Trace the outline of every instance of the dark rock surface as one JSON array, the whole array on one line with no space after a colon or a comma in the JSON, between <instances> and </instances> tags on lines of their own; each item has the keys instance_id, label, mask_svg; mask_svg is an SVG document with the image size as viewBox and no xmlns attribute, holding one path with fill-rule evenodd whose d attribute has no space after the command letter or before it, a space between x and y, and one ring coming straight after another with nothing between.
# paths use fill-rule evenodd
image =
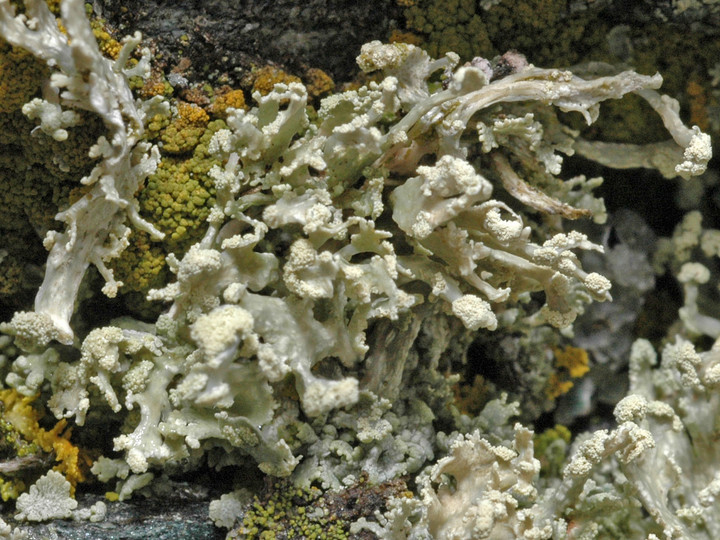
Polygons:
<instances>
[{"instance_id":1,"label":"dark rock surface","mask_svg":"<svg viewBox=\"0 0 720 540\"><path fill-rule=\"evenodd\" d=\"M183 57L191 61L191 70L183 72L190 82L214 80L225 74L231 83L254 65L261 66L271 61L293 72L300 72L311 67L318 67L326 71L336 80L345 80L357 71L354 59L363 43L375 39L385 39L402 11L393 0L310 0L299 2L292 0L172 0L94 0L93 5L95 12L104 18L122 34L140 30L146 38L155 40L156 57L161 56L170 68L178 64Z\"/></svg>"},{"instance_id":2,"label":"dark rock surface","mask_svg":"<svg viewBox=\"0 0 720 540\"><path fill-rule=\"evenodd\" d=\"M132 500L121 502L107 502L107 516L102 522L96 523L86 521L58 520L41 524L20 524L19 528L28 533L27 540L214 540L222 540L225 536L225 531L215 527L208 517L209 500L194 500L182 497L145 499L141 496ZM105 497L98 495L85 495L78 496L78 508L87 508ZM13 526L19 525L6 510L2 517L9 524Z\"/></svg>"}]
</instances>

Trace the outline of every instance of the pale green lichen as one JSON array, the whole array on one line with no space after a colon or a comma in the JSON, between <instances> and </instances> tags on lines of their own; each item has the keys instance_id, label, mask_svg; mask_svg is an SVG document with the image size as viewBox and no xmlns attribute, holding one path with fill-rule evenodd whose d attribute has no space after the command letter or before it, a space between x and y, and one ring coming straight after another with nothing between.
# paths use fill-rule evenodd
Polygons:
<instances>
[{"instance_id":1,"label":"pale green lichen","mask_svg":"<svg viewBox=\"0 0 720 540\"><path fill-rule=\"evenodd\" d=\"M49 471L46 475L40 478L35 484L30 487L29 492L21 495L17 501L18 514L15 519L31 521L44 521L54 519L62 519L70 517L77 506L77 501L70 497L71 484L61 474L55 471Z\"/></svg>"}]
</instances>

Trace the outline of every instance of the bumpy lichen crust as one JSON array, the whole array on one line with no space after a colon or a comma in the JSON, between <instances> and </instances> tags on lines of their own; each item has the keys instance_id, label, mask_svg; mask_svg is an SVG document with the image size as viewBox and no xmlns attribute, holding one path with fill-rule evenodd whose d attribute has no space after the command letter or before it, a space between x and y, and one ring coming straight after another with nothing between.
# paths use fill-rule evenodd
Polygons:
<instances>
[{"instance_id":1,"label":"bumpy lichen crust","mask_svg":"<svg viewBox=\"0 0 720 540\"><path fill-rule=\"evenodd\" d=\"M242 524L228 534L227 539L262 539L303 538L309 540L343 540L351 538L349 530L352 522L362 517L372 517L376 511L383 511L389 498L394 497L410 496L404 482L399 480L371 486L364 477L351 486L336 492L330 491L324 492L314 486L308 489L295 488L289 482L277 482L268 488L267 494L261 499L256 496L252 505L242 517Z\"/></svg>"},{"instance_id":2,"label":"bumpy lichen crust","mask_svg":"<svg viewBox=\"0 0 720 540\"><path fill-rule=\"evenodd\" d=\"M407 25L410 29L420 32L428 36L425 46L431 56L436 57L450 51L456 52L463 58L471 58L483 52L487 55L493 48L486 26L479 15L475 13L475 0L453 0L444 2L431 0L419 2L406 10Z\"/></svg>"},{"instance_id":3,"label":"bumpy lichen crust","mask_svg":"<svg viewBox=\"0 0 720 540\"><path fill-rule=\"evenodd\" d=\"M85 114L82 125L68 129L68 140L59 142L40 131L33 132L35 122L28 120L18 109L11 112L0 113L0 208L0 249L8 253L0 263L0 306L4 303L18 307L22 305L23 288L27 286L33 272L28 267L32 265L41 266L48 254L41 243L46 231L56 228L60 224L53 219L58 211L68 206L72 198L83 195L77 180L88 172L94 161L88 157L88 150L95 140L101 124L89 114Z\"/></svg>"},{"instance_id":4,"label":"bumpy lichen crust","mask_svg":"<svg viewBox=\"0 0 720 540\"><path fill-rule=\"evenodd\" d=\"M245 538L261 538L265 539L284 538L295 538L344 540L348 538L346 530L348 524L340 522L334 517L326 518L321 516L313 517L312 509L318 506L322 507L322 492L316 488L305 490L276 483L267 499L262 502L256 497L251 509L245 516L239 528L229 533L228 538L236 539Z\"/></svg>"},{"instance_id":5,"label":"bumpy lichen crust","mask_svg":"<svg viewBox=\"0 0 720 540\"><path fill-rule=\"evenodd\" d=\"M304 78L304 81L308 91L309 96L313 98L317 98L328 94L335 88L335 84L331 77L324 71L318 68L311 68L306 71Z\"/></svg>"},{"instance_id":6,"label":"bumpy lichen crust","mask_svg":"<svg viewBox=\"0 0 720 540\"><path fill-rule=\"evenodd\" d=\"M180 101L177 105L177 116L163 131L160 137L163 152L169 154L183 154L192 151L198 144L200 139L208 128L209 116L200 106L190 103Z\"/></svg>"},{"instance_id":7,"label":"bumpy lichen crust","mask_svg":"<svg viewBox=\"0 0 720 540\"><path fill-rule=\"evenodd\" d=\"M103 20L95 19L91 21L91 26L95 37L98 42L99 47L102 53L109 58L117 59L122 47L121 43L116 40L109 32Z\"/></svg>"},{"instance_id":8,"label":"bumpy lichen crust","mask_svg":"<svg viewBox=\"0 0 720 540\"><path fill-rule=\"evenodd\" d=\"M210 107L209 110L214 117L225 119L227 116L227 111L232 108L239 109L247 109L245 98L243 91L239 89L231 89L227 87L216 93L215 98Z\"/></svg>"},{"instance_id":9,"label":"bumpy lichen crust","mask_svg":"<svg viewBox=\"0 0 720 540\"><path fill-rule=\"evenodd\" d=\"M309 96L314 100L325 96L335 88L335 84L331 77L324 70L317 68L309 68L300 76L286 71L278 66L270 65L266 65L253 70L247 74L240 83L251 95L258 91L261 95L266 95L273 90L276 84L286 84L302 82L306 86Z\"/></svg>"},{"instance_id":10,"label":"bumpy lichen crust","mask_svg":"<svg viewBox=\"0 0 720 540\"><path fill-rule=\"evenodd\" d=\"M171 129L171 123L165 131L158 129L159 136L173 141L172 149L189 148L192 152L191 157L165 155L138 195L141 214L167 235L162 242L152 241L147 234L141 231L133 231L129 239L130 245L119 258L110 262L116 277L124 283L124 291L144 291L162 285L167 270L165 259L170 252L181 255L202 236L207 227L206 220L214 202L215 187L207 172L220 162L208 154L207 145L215 132L226 127L223 120L207 121L207 114L195 105L179 106L187 115L183 123L191 123L194 127L187 128L188 135L186 139L182 139L183 130ZM197 125L204 122L205 126L199 135ZM162 118L151 121L162 127Z\"/></svg>"},{"instance_id":11,"label":"bumpy lichen crust","mask_svg":"<svg viewBox=\"0 0 720 540\"><path fill-rule=\"evenodd\" d=\"M214 202L214 181L206 174L219 161L209 156L207 145L215 132L226 127L224 121L218 120L209 123L195 146L191 157L185 159L166 156L160 163L156 172L148 178L147 184L138 197L142 214L152 221L161 230L167 234L167 241L170 248L188 246L200 236L211 207Z\"/></svg>"},{"instance_id":12,"label":"bumpy lichen crust","mask_svg":"<svg viewBox=\"0 0 720 540\"><path fill-rule=\"evenodd\" d=\"M267 65L258 68L247 75L242 82L245 85L251 89L251 92L260 92L261 95L266 95L272 91L276 84L288 84L294 82L301 82L300 78L287 72L277 66Z\"/></svg>"},{"instance_id":13,"label":"bumpy lichen crust","mask_svg":"<svg viewBox=\"0 0 720 540\"><path fill-rule=\"evenodd\" d=\"M111 266L119 279L123 282L123 291L146 291L162 282L162 279L165 275L165 258L167 254L161 244L152 241L148 234L142 231L133 231L129 239L130 243L119 259L111 261Z\"/></svg>"},{"instance_id":14,"label":"bumpy lichen crust","mask_svg":"<svg viewBox=\"0 0 720 540\"><path fill-rule=\"evenodd\" d=\"M36 256L42 258L42 249L38 244L32 222L28 220L30 210L37 216L37 211L43 206L38 204L37 195L43 184L26 182L29 172L25 174L24 160L17 146L23 147L15 127L25 124L25 131L29 132L32 126L19 112L22 105L39 92L42 82L48 73L48 69L29 52L12 46L0 38L0 205L4 209L0 214L0 248L4 254L0 261L0 298L9 303L11 297L19 293L22 287L22 274L27 263L28 247L35 246L29 250Z\"/></svg>"},{"instance_id":15,"label":"bumpy lichen crust","mask_svg":"<svg viewBox=\"0 0 720 540\"><path fill-rule=\"evenodd\" d=\"M589 14L580 12L570 16L566 0L523 0L516 2L502 2L486 10L482 9L475 0L420 0L405 10L407 28L426 36L426 42L423 46L433 56L438 56L450 51L458 53L462 59L468 60L475 56L490 58L512 48L522 51L533 63L550 64L563 57L568 65L578 60L579 54L575 45L582 39L588 51L600 37L595 25L589 25Z\"/></svg>"},{"instance_id":16,"label":"bumpy lichen crust","mask_svg":"<svg viewBox=\"0 0 720 540\"><path fill-rule=\"evenodd\" d=\"M47 67L30 53L22 49L11 46L0 38L0 113L8 113L18 109L39 91L43 80L48 76L49 71Z\"/></svg>"}]
</instances>

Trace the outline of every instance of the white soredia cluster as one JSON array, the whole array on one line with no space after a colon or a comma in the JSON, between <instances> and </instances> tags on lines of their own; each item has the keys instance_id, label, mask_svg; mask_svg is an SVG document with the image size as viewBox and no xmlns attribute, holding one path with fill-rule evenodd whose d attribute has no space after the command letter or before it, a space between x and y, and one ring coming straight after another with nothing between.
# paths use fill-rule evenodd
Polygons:
<instances>
[{"instance_id":1,"label":"white soredia cluster","mask_svg":"<svg viewBox=\"0 0 720 540\"><path fill-rule=\"evenodd\" d=\"M414 45L367 43L356 60L375 82L325 98L317 111L310 111L307 90L299 83L279 84L248 110L234 109L209 143L215 194L204 237L182 254L167 257L173 281L149 292L148 299L170 306L153 323L120 316L107 325L93 325L93 314L76 312L81 282L92 263L107 283L101 291L112 298L121 286L105 263L126 249L131 228L156 236L162 234L139 214L136 193L159 162L159 150L143 140L146 119L170 106L162 97L144 101L134 98L127 79L147 72L147 54L128 70L128 58L141 37L129 38L114 63L100 54L80 0L61 2L62 32L43 0L27 0L22 16L0 0L0 36L46 61L53 71L43 95L24 106L23 112L57 141L64 141L79 109L100 116L108 132L89 150L98 163L77 185L89 186L83 197L56 216L63 227L44 238L49 255L33 311L19 312L0 326L4 383L27 396L39 395L53 416L89 428L103 413L111 418L114 455L97 458L91 470L104 483L112 480L121 499L150 484L159 472L255 463L267 475L287 477L297 485L338 489L364 474L374 483L416 474L417 496L394 500L389 511L352 525L389 538L588 538L616 527L660 538L720 538L720 455L713 451L720 375L717 350L700 355L682 339L664 349L661 369L653 371L654 353L648 343L637 342L632 352L630 393L616 408L617 427L577 438L559 477L541 477L531 430L509 420L519 414L517 405L496 398L474 416L453 406L455 376L449 368L466 362L468 344L478 335L571 336L573 324L591 302L611 301L610 280L581 266L582 252L602 253L604 248L565 223L586 216L601 225L607 219L603 202L591 192L602 180L560 176L563 155L578 154L616 167L653 167L667 176L701 175L711 156L709 136L681 124L676 101L656 93L662 79L594 64L576 72L536 68L514 52L500 75L483 58L461 66L452 52L436 60ZM648 147L587 142L559 120L558 111L580 113L589 125L597 119L600 102L638 93L661 117L673 140ZM60 500L54 514L42 508L65 485L50 472L18 502L21 518L40 519L70 515L75 505ZM543 358L551 354L550 339L537 345Z\"/></svg>"}]
</instances>

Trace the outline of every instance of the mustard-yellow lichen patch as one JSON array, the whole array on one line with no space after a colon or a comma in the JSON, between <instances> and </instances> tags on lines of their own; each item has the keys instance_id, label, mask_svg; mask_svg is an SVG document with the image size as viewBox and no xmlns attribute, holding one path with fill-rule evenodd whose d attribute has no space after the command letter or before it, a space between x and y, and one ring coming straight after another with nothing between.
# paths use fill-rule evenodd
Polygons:
<instances>
[{"instance_id":1,"label":"mustard-yellow lichen patch","mask_svg":"<svg viewBox=\"0 0 720 540\"><path fill-rule=\"evenodd\" d=\"M41 415L31 404L37 396L28 397L22 395L14 389L0 390L0 400L3 405L2 421L7 423L24 441L23 448L30 448L32 444L38 453L47 456L54 456L56 464L53 468L64 475L71 485L73 494L76 484L85 480L85 469L90 465L90 459L79 448L71 443L70 439L72 430L68 428L66 419L60 420L50 431L40 427L39 422ZM14 492L18 490L12 487L12 482L6 483L0 489L0 493L5 493L9 496L10 490ZM29 454L25 451L17 454Z\"/></svg>"},{"instance_id":2,"label":"mustard-yellow lichen patch","mask_svg":"<svg viewBox=\"0 0 720 540\"><path fill-rule=\"evenodd\" d=\"M207 127L209 120L209 116L205 110L197 105L190 103L179 101L177 107L177 115L165 129L160 138L163 143L162 151L167 153L178 154L189 152L197 146L200 138L204 133Z\"/></svg>"},{"instance_id":3,"label":"mustard-yellow lichen patch","mask_svg":"<svg viewBox=\"0 0 720 540\"><path fill-rule=\"evenodd\" d=\"M110 33L106 29L101 22L96 21L91 24L93 33L98 43L99 48L103 55L114 60L117 59L122 48L122 44L112 37Z\"/></svg>"},{"instance_id":4,"label":"mustard-yellow lichen patch","mask_svg":"<svg viewBox=\"0 0 720 540\"><path fill-rule=\"evenodd\" d=\"M262 95L267 95L274 89L275 85L281 83L288 84L292 82L302 82L299 77L290 74L280 68L271 65L267 65L253 71L245 78L244 83L251 85L253 93L257 91Z\"/></svg>"},{"instance_id":5,"label":"mustard-yellow lichen patch","mask_svg":"<svg viewBox=\"0 0 720 540\"><path fill-rule=\"evenodd\" d=\"M555 357L555 368L558 370L550 375L546 389L546 394L549 399L554 399L566 393L572 388L574 383L570 379L576 379L581 377L589 371L589 357L586 350L576 347L568 346L563 349L557 347L553 349Z\"/></svg>"},{"instance_id":6,"label":"mustard-yellow lichen patch","mask_svg":"<svg viewBox=\"0 0 720 540\"><path fill-rule=\"evenodd\" d=\"M317 98L331 92L335 88L335 84L331 77L324 71L318 68L309 68L305 74L305 84L308 94L312 98Z\"/></svg>"},{"instance_id":7,"label":"mustard-yellow lichen patch","mask_svg":"<svg viewBox=\"0 0 720 540\"><path fill-rule=\"evenodd\" d=\"M568 392L574 385L573 381L563 380L557 373L553 373L549 376L546 392L547 397L552 400Z\"/></svg>"},{"instance_id":8,"label":"mustard-yellow lichen patch","mask_svg":"<svg viewBox=\"0 0 720 540\"><path fill-rule=\"evenodd\" d=\"M221 118L226 118L227 110L231 108L238 109L247 109L245 98L243 91L239 89L231 89L217 95L210 108L210 112L215 116Z\"/></svg>"},{"instance_id":9,"label":"mustard-yellow lichen patch","mask_svg":"<svg viewBox=\"0 0 720 540\"><path fill-rule=\"evenodd\" d=\"M171 252L180 255L202 236L207 226L206 221L215 199L214 181L207 175L212 166L219 164L218 160L207 153L207 146L215 131L227 127L223 120L214 120L207 123L191 148L192 155L179 156L167 154L163 146L164 155L155 172L149 176L143 188L138 191L137 197L142 215L167 235L162 241L152 241L147 234L140 231L133 231L128 248L117 258L110 261L109 265L113 270L117 279L123 281L125 291L146 291L150 288L160 286L167 270L165 262L166 255ZM196 105L182 104L178 106L183 120L173 124L202 126L208 117L204 110ZM161 128L165 117L159 116L151 120L160 131L163 141L168 130Z\"/></svg>"},{"instance_id":10,"label":"mustard-yellow lichen patch","mask_svg":"<svg viewBox=\"0 0 720 540\"><path fill-rule=\"evenodd\" d=\"M556 367L566 369L572 378L579 378L586 374L589 370L589 357L587 351L581 348L568 346L563 349L557 348L554 349Z\"/></svg>"}]
</instances>

